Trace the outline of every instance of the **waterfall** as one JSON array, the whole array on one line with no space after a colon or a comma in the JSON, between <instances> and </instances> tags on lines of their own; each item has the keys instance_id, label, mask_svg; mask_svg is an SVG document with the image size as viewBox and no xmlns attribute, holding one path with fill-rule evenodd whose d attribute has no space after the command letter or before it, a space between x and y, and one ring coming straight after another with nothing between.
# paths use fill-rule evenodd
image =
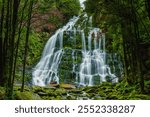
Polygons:
<instances>
[{"instance_id":1,"label":"waterfall","mask_svg":"<svg viewBox=\"0 0 150 117\"><path fill-rule=\"evenodd\" d=\"M80 24L76 24L80 20L80 16L76 17L74 17L63 27L57 30L55 34L49 38L48 42L46 44L41 58L37 65L33 68L32 76L33 80L33 85L42 86L44 86L52 82L55 82L60 83L60 79L64 79L60 77L67 77L65 74L67 74L70 78L69 74L73 74L74 83L85 86L86 85L90 86L101 83L102 82L106 82L108 77L111 82L118 82L118 79L116 75L111 72L111 68L109 66L106 62L107 57L105 56L107 55L105 45L105 41L106 41L104 32L103 34L101 30L102 29L92 27L92 17L88 18L86 13L83 16L85 20L80 23L88 22L89 26L90 27L83 27L88 29L88 35L85 30L85 29L82 28ZM63 72L64 74L61 74L61 66L64 67L63 65L67 66L68 72L65 71L67 68L62 69L66 72ZM71 45L67 50L66 44L68 42L73 45ZM68 56L66 51L71 51L71 54L69 55ZM68 39L63 37L65 36L64 35L68 35ZM81 48L76 46L80 45L79 44L82 46ZM72 66L72 67L68 67L68 65Z\"/></svg>"},{"instance_id":2,"label":"waterfall","mask_svg":"<svg viewBox=\"0 0 150 117\"><path fill-rule=\"evenodd\" d=\"M33 85L44 86L49 83L53 81L57 81L55 82L59 83L58 70L59 64L60 64L63 53L63 32L66 31L70 31L74 28L73 27L77 21L79 17L73 17L64 27L56 31L56 33L50 38L46 44L46 45L43 52L41 59L37 65L33 69L32 75L33 79ZM59 43L59 48L56 47L56 42L58 41Z\"/></svg>"}]
</instances>

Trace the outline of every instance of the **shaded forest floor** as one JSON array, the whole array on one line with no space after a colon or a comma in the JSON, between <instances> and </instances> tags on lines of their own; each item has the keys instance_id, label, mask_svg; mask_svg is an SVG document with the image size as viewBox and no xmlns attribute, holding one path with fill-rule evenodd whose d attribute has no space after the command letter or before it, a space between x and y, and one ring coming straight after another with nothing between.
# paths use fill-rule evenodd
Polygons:
<instances>
[{"instance_id":1,"label":"shaded forest floor","mask_svg":"<svg viewBox=\"0 0 150 117\"><path fill-rule=\"evenodd\" d=\"M33 86L34 87L25 86L25 88L24 92L20 92L20 86L15 86L14 89L13 99L16 100L150 100L150 81L145 82L146 86L145 90L146 92L144 94L140 93L140 90L138 86L128 86L128 84L127 83L123 81L123 82L115 84L110 83L106 82L96 86L79 88L75 88L70 85L67 84L57 85L57 87L48 87L50 86L45 87L41 87ZM6 99L5 96L5 89L2 87L0 87L0 99Z\"/></svg>"}]
</instances>

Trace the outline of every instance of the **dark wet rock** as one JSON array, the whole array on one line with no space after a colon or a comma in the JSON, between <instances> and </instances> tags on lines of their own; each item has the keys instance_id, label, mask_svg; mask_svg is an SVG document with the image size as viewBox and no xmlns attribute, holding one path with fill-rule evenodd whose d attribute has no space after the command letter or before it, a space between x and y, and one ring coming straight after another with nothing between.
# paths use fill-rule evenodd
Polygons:
<instances>
[{"instance_id":1,"label":"dark wet rock","mask_svg":"<svg viewBox=\"0 0 150 117\"><path fill-rule=\"evenodd\" d=\"M48 93L42 92L41 92L36 93L40 96L48 96Z\"/></svg>"},{"instance_id":2,"label":"dark wet rock","mask_svg":"<svg viewBox=\"0 0 150 117\"><path fill-rule=\"evenodd\" d=\"M50 84L57 84L57 82L50 82Z\"/></svg>"}]
</instances>

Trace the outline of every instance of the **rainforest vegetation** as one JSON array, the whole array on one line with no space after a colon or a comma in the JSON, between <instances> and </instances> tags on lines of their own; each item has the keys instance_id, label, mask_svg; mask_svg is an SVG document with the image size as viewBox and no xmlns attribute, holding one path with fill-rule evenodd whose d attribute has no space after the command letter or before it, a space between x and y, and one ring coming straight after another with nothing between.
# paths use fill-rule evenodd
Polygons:
<instances>
[{"instance_id":1,"label":"rainforest vegetation","mask_svg":"<svg viewBox=\"0 0 150 117\"><path fill-rule=\"evenodd\" d=\"M85 9L80 8L80 0L0 0L0 99L37 99L59 100L64 99L72 100L77 99L92 99L96 100L107 99L150 99L150 29L150 0L86 0L84 3ZM98 85L89 87L89 86L78 88L70 84L57 84L52 88L47 86L45 87L32 86L32 69L40 59L43 50L48 38L55 33L55 31L64 25L74 16L80 15L84 12L93 17L92 25L101 29L106 35L107 43L106 47L108 52L115 53L121 56L123 65L123 75L119 79L118 83L105 82Z\"/></svg>"}]
</instances>

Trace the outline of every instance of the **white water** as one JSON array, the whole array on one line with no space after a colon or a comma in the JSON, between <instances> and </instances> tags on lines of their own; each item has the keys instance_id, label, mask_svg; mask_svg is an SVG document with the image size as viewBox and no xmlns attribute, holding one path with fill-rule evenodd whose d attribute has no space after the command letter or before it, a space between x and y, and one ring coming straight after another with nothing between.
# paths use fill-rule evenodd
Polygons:
<instances>
[{"instance_id":1,"label":"white water","mask_svg":"<svg viewBox=\"0 0 150 117\"><path fill-rule=\"evenodd\" d=\"M64 52L63 38L64 32L73 32L74 36L69 38L74 40L74 44L76 47L76 39L77 31L81 36L82 44L82 49L80 50L82 53L82 62L78 64L80 64L79 70L76 70L77 64L74 64L74 61L77 59L75 55L76 48L72 49L72 59L73 67L71 71L69 71L76 74L75 78L74 78L76 83L80 85L86 85L91 86L95 84L94 81L98 79L99 83L107 81L106 80L107 75L111 80L113 82L118 82L118 78L113 74L111 72L110 66L106 64L105 34L103 33L102 33L101 29L92 27L92 17L90 17L88 22L90 26L88 35L86 37L85 31L81 28L80 24L76 29L75 25L76 23L79 19L79 17L73 17L64 27L56 31L56 32L48 41L45 47L41 58L39 62L33 69L32 75L33 79L33 85L44 86L50 83L55 81L55 82L59 83L60 78L58 72L60 71L58 69L61 62L62 57L65 51ZM84 22L88 19L86 13L84 16L86 20L82 22Z\"/></svg>"},{"instance_id":2,"label":"white water","mask_svg":"<svg viewBox=\"0 0 150 117\"><path fill-rule=\"evenodd\" d=\"M87 0L80 0L80 4L83 9L85 8L84 4L83 3Z\"/></svg>"},{"instance_id":3,"label":"white water","mask_svg":"<svg viewBox=\"0 0 150 117\"><path fill-rule=\"evenodd\" d=\"M78 19L78 17L75 17L69 21L62 29L57 30L55 34L49 39L44 49L41 59L34 69L33 70L32 74L33 80L33 84L36 85L40 86L44 86L49 83L53 81L57 81L55 82L59 83L58 70L59 65L61 61L61 58L63 54L63 32L65 31L69 31L73 29L73 27ZM59 48L56 48L56 44L57 40L59 43Z\"/></svg>"},{"instance_id":4,"label":"white water","mask_svg":"<svg viewBox=\"0 0 150 117\"><path fill-rule=\"evenodd\" d=\"M92 28L94 29L90 30L88 37L88 50L86 47L86 43L84 31L82 31L82 51L83 57L82 62L80 66L80 73L79 71L80 77L80 84L83 85L87 85L91 86L95 84L93 84L94 78L95 76L99 76L100 80L100 82L105 82L106 80L106 76L112 77L110 78L112 79L116 79L112 81L114 82L118 82L118 78L113 74L112 74L110 69L108 65L106 64L106 60L105 43L105 34L102 33L100 29L96 28ZM94 39L94 47L92 47L92 42Z\"/></svg>"}]
</instances>

